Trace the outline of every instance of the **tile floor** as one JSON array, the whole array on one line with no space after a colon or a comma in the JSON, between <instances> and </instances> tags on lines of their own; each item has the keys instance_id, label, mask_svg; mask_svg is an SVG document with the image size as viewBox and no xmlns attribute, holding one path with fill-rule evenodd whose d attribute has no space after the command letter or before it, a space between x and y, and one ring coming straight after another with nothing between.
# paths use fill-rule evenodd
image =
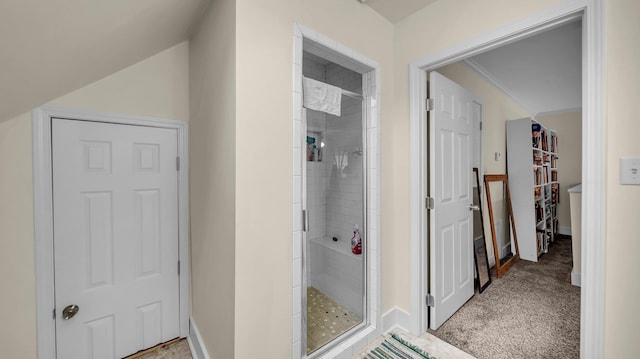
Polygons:
<instances>
[{"instance_id":1,"label":"tile floor","mask_svg":"<svg viewBox=\"0 0 640 359\"><path fill-rule=\"evenodd\" d=\"M426 333L418 337L412 335L401 330L394 330L394 332L407 341L430 354L430 356L440 359L476 359L475 357L434 336L432 334ZM368 353L374 348L382 342L387 335L380 337L360 352L354 355L351 359L361 359L378 358Z\"/></svg>"},{"instance_id":2,"label":"tile floor","mask_svg":"<svg viewBox=\"0 0 640 359\"><path fill-rule=\"evenodd\" d=\"M326 344L334 338L342 334L355 326L363 320L314 287L308 287L307 292L307 353L311 353L322 346Z\"/></svg>"}]
</instances>

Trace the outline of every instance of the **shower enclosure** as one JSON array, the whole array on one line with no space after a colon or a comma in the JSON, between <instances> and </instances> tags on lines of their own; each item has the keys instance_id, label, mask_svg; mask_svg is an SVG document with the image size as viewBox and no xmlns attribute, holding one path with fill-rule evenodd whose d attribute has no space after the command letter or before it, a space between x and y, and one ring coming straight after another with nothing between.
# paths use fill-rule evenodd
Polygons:
<instances>
[{"instance_id":1,"label":"shower enclosure","mask_svg":"<svg viewBox=\"0 0 640 359\"><path fill-rule=\"evenodd\" d=\"M367 324L366 272L367 258L366 177L366 128L363 113L363 75L304 51L302 72L304 77L341 88L340 116L308 109L303 110L303 131L307 138L303 150L303 206L304 212L303 259L303 341L308 356L319 355L330 346L332 342Z\"/></svg>"}]
</instances>

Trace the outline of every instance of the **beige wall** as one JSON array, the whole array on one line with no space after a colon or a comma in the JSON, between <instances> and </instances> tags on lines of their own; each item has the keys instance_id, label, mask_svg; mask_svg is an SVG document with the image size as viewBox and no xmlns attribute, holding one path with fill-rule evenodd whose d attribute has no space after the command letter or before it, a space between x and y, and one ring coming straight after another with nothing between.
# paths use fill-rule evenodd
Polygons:
<instances>
[{"instance_id":1,"label":"beige wall","mask_svg":"<svg viewBox=\"0 0 640 359\"><path fill-rule=\"evenodd\" d=\"M558 205L558 215L559 227L570 231L571 225L569 198L568 189L577 184L581 183L582 169L582 112L566 112L539 116L535 119L547 128L555 130L558 134L558 179L560 186L560 201Z\"/></svg>"},{"instance_id":2,"label":"beige wall","mask_svg":"<svg viewBox=\"0 0 640 359\"><path fill-rule=\"evenodd\" d=\"M55 105L72 107L97 111L112 112L180 120L189 120L189 75L188 42L185 41L162 52L78 90L72 92L50 102Z\"/></svg>"},{"instance_id":3,"label":"beige wall","mask_svg":"<svg viewBox=\"0 0 640 359\"><path fill-rule=\"evenodd\" d=\"M236 231L236 206L235 202L236 186L236 69L235 32L236 20L235 1L212 1L190 43L190 104L191 110L190 133L190 162L192 285L192 319L202 336L206 349L212 359L234 358ZM255 293L256 304L260 302L260 293Z\"/></svg>"},{"instance_id":4,"label":"beige wall","mask_svg":"<svg viewBox=\"0 0 640 359\"><path fill-rule=\"evenodd\" d=\"M33 224L33 210L31 144L31 116L27 114L0 123L0 194L0 274L0 286L1 290L0 299L0 347L7 358L36 358L35 292Z\"/></svg>"},{"instance_id":5,"label":"beige wall","mask_svg":"<svg viewBox=\"0 0 640 359\"><path fill-rule=\"evenodd\" d=\"M383 160L383 186L391 188L392 172L386 170L393 147L385 133L391 120L391 95L393 91L392 54L393 26L368 7L356 1L332 0L315 1L281 0L270 1L248 0L237 3L237 37L236 208L236 287L235 358L252 358L259 347L262 356L272 358L287 358L291 356L292 267L291 263L292 197L293 95L293 27L296 22L331 38L381 64L382 70L382 92L380 101L382 114L382 148L388 155ZM396 235L383 226L383 265L391 271L393 266L388 257ZM388 195L383 195L383 218L390 215ZM386 295L393 288L384 288L383 310L393 304Z\"/></svg>"},{"instance_id":6,"label":"beige wall","mask_svg":"<svg viewBox=\"0 0 640 359\"><path fill-rule=\"evenodd\" d=\"M621 186L619 179L619 156L640 156L640 142L637 137L640 132L640 122L637 117L640 112L640 48L637 43L640 26L636 15L640 13L640 2L633 0L605 1L605 29L606 119L606 181L606 245L605 338L605 358L621 358L637 356L640 350L636 323L640 322L640 309L637 304L640 294L640 262L637 257L640 252L640 186Z\"/></svg>"},{"instance_id":7,"label":"beige wall","mask_svg":"<svg viewBox=\"0 0 640 359\"><path fill-rule=\"evenodd\" d=\"M0 253L0 287L2 291L0 298L0 317L2 321L0 332L0 346L4 358L36 358L35 288L33 218L31 115L27 113L0 124L0 230L0 245L3 249ZM182 43L148 59L53 101L54 104L86 109L180 119L188 119L188 60L187 43Z\"/></svg>"}]
</instances>

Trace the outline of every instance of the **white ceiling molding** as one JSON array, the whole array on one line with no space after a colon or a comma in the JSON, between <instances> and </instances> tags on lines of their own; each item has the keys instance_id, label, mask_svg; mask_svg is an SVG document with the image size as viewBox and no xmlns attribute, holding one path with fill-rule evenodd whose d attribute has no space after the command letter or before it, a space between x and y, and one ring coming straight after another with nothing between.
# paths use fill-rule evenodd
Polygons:
<instances>
[{"instance_id":1,"label":"white ceiling molding","mask_svg":"<svg viewBox=\"0 0 640 359\"><path fill-rule=\"evenodd\" d=\"M521 107L535 117L537 111L531 108L522 101L500 81L471 58L469 58L462 61L462 63L492 84Z\"/></svg>"},{"instance_id":2,"label":"white ceiling molding","mask_svg":"<svg viewBox=\"0 0 640 359\"><path fill-rule=\"evenodd\" d=\"M549 111L537 113L534 117L548 116L553 115L564 113L582 112L582 107L576 107L574 108L568 108L566 109Z\"/></svg>"}]
</instances>

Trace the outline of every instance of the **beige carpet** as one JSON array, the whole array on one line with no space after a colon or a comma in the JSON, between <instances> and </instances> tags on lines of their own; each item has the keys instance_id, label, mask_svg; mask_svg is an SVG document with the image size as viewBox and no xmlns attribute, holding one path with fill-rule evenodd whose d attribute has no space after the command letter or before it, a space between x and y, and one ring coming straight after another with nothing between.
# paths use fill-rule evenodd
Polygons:
<instances>
[{"instance_id":1,"label":"beige carpet","mask_svg":"<svg viewBox=\"0 0 640 359\"><path fill-rule=\"evenodd\" d=\"M334 338L349 330L362 321L362 319L358 317L314 287L307 287L307 353L311 353L326 344Z\"/></svg>"},{"instance_id":2,"label":"beige carpet","mask_svg":"<svg viewBox=\"0 0 640 359\"><path fill-rule=\"evenodd\" d=\"M571 285L570 274L572 266L571 241L565 238L556 240L550 247L549 253L543 255L537 263L520 260L499 280L492 274L492 283L481 295L476 292L475 296L437 330L429 332L480 359L546 358L570 359L579 357L580 313L580 288Z\"/></svg>"}]
</instances>

